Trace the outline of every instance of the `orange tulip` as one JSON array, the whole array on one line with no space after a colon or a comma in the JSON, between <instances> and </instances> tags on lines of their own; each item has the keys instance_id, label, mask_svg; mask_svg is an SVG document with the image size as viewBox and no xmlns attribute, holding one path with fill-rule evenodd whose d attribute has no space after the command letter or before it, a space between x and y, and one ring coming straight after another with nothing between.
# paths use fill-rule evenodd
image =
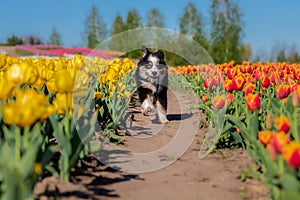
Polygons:
<instances>
[{"instance_id":1,"label":"orange tulip","mask_svg":"<svg viewBox=\"0 0 300 200\"><path fill-rule=\"evenodd\" d=\"M261 143L265 145L269 144L273 133L271 132L273 131L260 131L258 134L258 138Z\"/></svg>"},{"instance_id":2,"label":"orange tulip","mask_svg":"<svg viewBox=\"0 0 300 200\"><path fill-rule=\"evenodd\" d=\"M202 100L203 102L207 102L209 99L209 97L205 95L206 96L202 96Z\"/></svg>"}]
</instances>

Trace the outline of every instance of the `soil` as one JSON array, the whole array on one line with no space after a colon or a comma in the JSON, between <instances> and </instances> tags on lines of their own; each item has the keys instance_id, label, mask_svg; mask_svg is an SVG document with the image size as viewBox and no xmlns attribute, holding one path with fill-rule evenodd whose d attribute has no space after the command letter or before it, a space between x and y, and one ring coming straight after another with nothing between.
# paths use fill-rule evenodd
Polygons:
<instances>
[{"instance_id":1,"label":"soil","mask_svg":"<svg viewBox=\"0 0 300 200\"><path fill-rule=\"evenodd\" d=\"M182 91L168 91L168 118L170 122L166 125L162 125L152 120L152 117L144 116L140 113L138 105L131 107L130 110L133 114L133 120L127 132L122 135L125 137L125 143L117 146L119 154L116 154L117 151L107 149L107 160L103 160L100 155L91 155L79 163L72 173L72 179L69 183L52 176L44 177L36 186L34 192L36 199L65 199L69 200L73 199L132 200L150 200L154 199L161 200L180 200L184 199L195 200L212 200L259 199L263 200L270 199L269 192L258 180L250 179L243 181L239 178L247 167L253 167L253 162L248 156L246 151L241 149L225 149L211 153L204 158L200 159L199 154L203 138L208 128L199 128L198 122L202 120L203 116L198 110L190 110L186 108L192 103L193 97ZM189 133L195 133L191 140L191 146L187 141L186 150L182 155L175 150L167 153L165 159L156 160L155 158L150 158L144 157L143 162L126 162L127 156L123 157L121 152L141 153L154 152L160 152L165 147L171 144L179 134L186 136L181 138L182 141L190 139ZM180 144L175 148L180 150Z\"/></svg>"},{"instance_id":2,"label":"soil","mask_svg":"<svg viewBox=\"0 0 300 200\"><path fill-rule=\"evenodd\" d=\"M0 46L0 50L1 50L5 51L7 55L15 57L21 56L20 55L16 53L15 48L14 46Z\"/></svg>"}]
</instances>

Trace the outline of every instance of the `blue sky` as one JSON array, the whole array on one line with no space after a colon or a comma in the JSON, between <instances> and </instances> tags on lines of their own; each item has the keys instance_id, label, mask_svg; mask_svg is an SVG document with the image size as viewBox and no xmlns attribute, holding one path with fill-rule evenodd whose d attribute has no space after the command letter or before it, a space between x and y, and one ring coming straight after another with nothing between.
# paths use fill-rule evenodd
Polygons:
<instances>
[{"instance_id":1,"label":"blue sky","mask_svg":"<svg viewBox=\"0 0 300 200\"><path fill-rule=\"evenodd\" d=\"M208 25L209 23L209 12L210 0L149 0L145 1L139 0L63 0L55 0L10 0L1 2L0 23L0 43L5 42L7 38L13 34L20 36L26 36L32 34L36 35L42 39L42 41L47 42L54 26L62 38L63 45L70 47L83 45L82 36L84 29L84 22L91 9L92 5L96 5L102 18L106 23L109 28L118 12L124 19L129 9L134 8L138 11L139 15L145 20L147 11L154 7L159 8L163 14L166 27L171 29L178 30L178 20L183 13L184 8L188 2L193 2L202 14ZM289 0L285 1L279 0L240 0L239 3L243 15L242 20L244 25L243 36L243 42L251 44L253 51L269 51L274 44L279 42L288 46L295 44L300 51L300 26L299 17L300 0Z\"/></svg>"}]
</instances>

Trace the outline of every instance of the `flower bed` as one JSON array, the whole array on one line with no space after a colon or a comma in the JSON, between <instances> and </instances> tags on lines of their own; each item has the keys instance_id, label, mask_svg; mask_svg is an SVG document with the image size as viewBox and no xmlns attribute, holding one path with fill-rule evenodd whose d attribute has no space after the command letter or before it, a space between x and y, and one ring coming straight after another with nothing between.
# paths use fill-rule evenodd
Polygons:
<instances>
[{"instance_id":1,"label":"flower bed","mask_svg":"<svg viewBox=\"0 0 300 200\"><path fill-rule=\"evenodd\" d=\"M185 76L190 84L192 84L197 94L202 100L200 107L206 114L208 120L217 131L216 142L223 142L230 138L234 140L234 143L245 147L248 151L250 155L257 163L257 168L260 173L256 173L257 177L268 186L274 199L298 199L300 195L300 141L299 134L300 128L299 123L300 115L299 111L300 95L300 64L274 63L254 63L244 62L240 65L236 64L233 62L217 65L181 66L170 70L170 74Z\"/></svg>"}]
</instances>

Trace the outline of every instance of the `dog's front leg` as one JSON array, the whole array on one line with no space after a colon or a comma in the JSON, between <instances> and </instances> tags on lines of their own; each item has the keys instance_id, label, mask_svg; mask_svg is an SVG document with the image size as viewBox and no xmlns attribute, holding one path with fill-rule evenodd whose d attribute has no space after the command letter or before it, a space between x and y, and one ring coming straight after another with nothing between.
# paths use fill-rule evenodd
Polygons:
<instances>
[{"instance_id":1,"label":"dog's front leg","mask_svg":"<svg viewBox=\"0 0 300 200\"><path fill-rule=\"evenodd\" d=\"M159 95L156 103L158 117L160 122L164 124L169 122L167 118L167 94L163 94L165 95Z\"/></svg>"},{"instance_id":2,"label":"dog's front leg","mask_svg":"<svg viewBox=\"0 0 300 200\"><path fill-rule=\"evenodd\" d=\"M147 93L147 97L144 100L141 105L142 109L142 113L147 116L155 115L155 109L153 103L153 96L152 96L148 94Z\"/></svg>"}]
</instances>

